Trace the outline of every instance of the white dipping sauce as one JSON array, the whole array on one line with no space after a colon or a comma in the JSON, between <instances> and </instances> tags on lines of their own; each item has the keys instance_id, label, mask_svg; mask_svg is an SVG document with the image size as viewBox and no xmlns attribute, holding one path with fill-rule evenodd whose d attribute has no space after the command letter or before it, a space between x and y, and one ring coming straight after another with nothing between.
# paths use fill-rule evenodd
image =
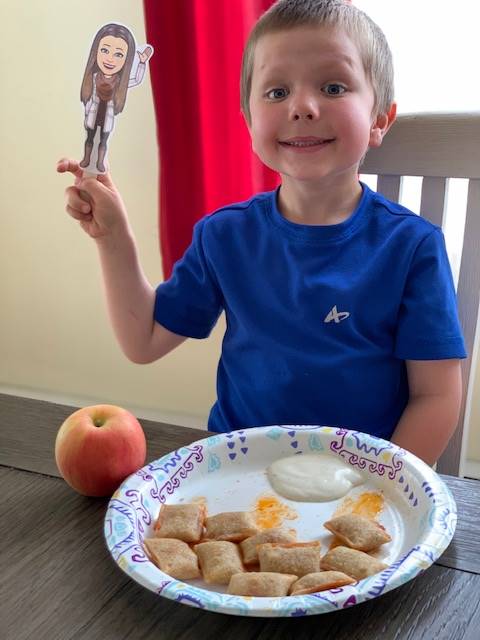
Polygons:
<instances>
[{"instance_id":1,"label":"white dipping sauce","mask_svg":"<svg viewBox=\"0 0 480 640\"><path fill-rule=\"evenodd\" d=\"M291 500L302 502L320 502L334 500L345 496L353 486L357 486L363 482L362 476L340 458L332 455L318 454L298 454L277 460L268 467L267 474L270 482L275 491L280 495Z\"/></svg>"}]
</instances>

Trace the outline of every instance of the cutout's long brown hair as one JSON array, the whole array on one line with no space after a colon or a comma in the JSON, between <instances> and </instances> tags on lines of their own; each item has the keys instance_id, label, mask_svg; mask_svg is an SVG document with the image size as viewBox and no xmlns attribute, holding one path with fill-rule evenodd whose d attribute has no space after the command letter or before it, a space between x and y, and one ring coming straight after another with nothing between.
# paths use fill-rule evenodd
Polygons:
<instances>
[{"instance_id":1,"label":"cutout's long brown hair","mask_svg":"<svg viewBox=\"0 0 480 640\"><path fill-rule=\"evenodd\" d=\"M81 100L83 104L87 103L91 96L93 91L93 76L99 69L97 62L97 55L99 44L102 38L109 35L123 39L127 44L127 52L125 64L118 73L120 80L113 97L114 105L114 114L116 115L121 112L124 108L132 64L135 56L136 46L133 34L125 26L114 23L104 25L97 33L92 44L81 87Z\"/></svg>"}]
</instances>

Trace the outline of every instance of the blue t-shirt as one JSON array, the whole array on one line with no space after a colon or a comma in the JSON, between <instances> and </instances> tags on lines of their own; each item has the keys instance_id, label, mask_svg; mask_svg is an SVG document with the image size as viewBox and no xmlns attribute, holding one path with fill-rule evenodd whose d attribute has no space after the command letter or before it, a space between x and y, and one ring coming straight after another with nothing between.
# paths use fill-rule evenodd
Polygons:
<instances>
[{"instance_id":1,"label":"blue t-shirt","mask_svg":"<svg viewBox=\"0 0 480 640\"><path fill-rule=\"evenodd\" d=\"M218 432L276 424L330 425L358 430L389 439L409 399L405 360L428 360L466 357L465 349L457 314L455 290L441 229L362 184L363 194L357 208L345 222L333 225L303 225L290 222L277 210L277 191L258 194L247 201L227 206L200 220L195 226L192 243L181 260L176 263L171 278L158 286L154 313L156 321L174 333L195 338L207 338L223 309L226 315L226 329L217 376L217 400L209 414L208 429Z\"/></svg>"}]
</instances>

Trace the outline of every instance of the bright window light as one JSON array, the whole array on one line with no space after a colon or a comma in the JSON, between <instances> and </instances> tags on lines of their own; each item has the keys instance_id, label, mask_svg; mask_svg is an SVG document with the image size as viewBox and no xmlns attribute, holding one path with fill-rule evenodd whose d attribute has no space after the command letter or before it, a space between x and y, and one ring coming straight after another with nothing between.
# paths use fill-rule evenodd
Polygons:
<instances>
[{"instance_id":1,"label":"bright window light","mask_svg":"<svg viewBox=\"0 0 480 640\"><path fill-rule=\"evenodd\" d=\"M480 3L476 0L459 0L453 3L442 0L353 0L354 4L369 15L383 30L392 49L395 73L395 93L399 113L434 111L478 111L480 103L480 84L476 79L478 74L476 68L480 55L478 29L480 22Z\"/></svg>"}]
</instances>

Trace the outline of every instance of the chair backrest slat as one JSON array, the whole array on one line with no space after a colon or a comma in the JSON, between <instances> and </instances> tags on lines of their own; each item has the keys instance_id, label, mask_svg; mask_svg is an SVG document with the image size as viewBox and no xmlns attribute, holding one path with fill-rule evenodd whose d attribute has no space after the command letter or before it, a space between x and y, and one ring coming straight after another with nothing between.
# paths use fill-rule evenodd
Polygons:
<instances>
[{"instance_id":1,"label":"chair backrest slat","mask_svg":"<svg viewBox=\"0 0 480 640\"><path fill-rule=\"evenodd\" d=\"M400 194L401 184L401 176L379 174L378 177L377 186L377 190L381 193L387 198L394 201L398 202Z\"/></svg>"},{"instance_id":2,"label":"chair backrest slat","mask_svg":"<svg viewBox=\"0 0 480 640\"><path fill-rule=\"evenodd\" d=\"M460 320L462 325L468 355L467 359L462 362L463 368L464 401L462 407L461 424L465 424L464 437L460 438L458 431L455 435L459 441L455 446L451 446L444 454L446 468L454 469L458 467L460 476L463 472L466 444L468 433L468 423L466 417L470 418L471 396L477 362L478 343L479 335L477 331L480 299L480 179L469 180L468 196L465 223L464 239L457 294Z\"/></svg>"},{"instance_id":3,"label":"chair backrest slat","mask_svg":"<svg viewBox=\"0 0 480 640\"><path fill-rule=\"evenodd\" d=\"M420 211L420 215L438 226L443 227L446 207L447 183L446 178L440 177L425 177L422 183L422 187Z\"/></svg>"}]
</instances>

